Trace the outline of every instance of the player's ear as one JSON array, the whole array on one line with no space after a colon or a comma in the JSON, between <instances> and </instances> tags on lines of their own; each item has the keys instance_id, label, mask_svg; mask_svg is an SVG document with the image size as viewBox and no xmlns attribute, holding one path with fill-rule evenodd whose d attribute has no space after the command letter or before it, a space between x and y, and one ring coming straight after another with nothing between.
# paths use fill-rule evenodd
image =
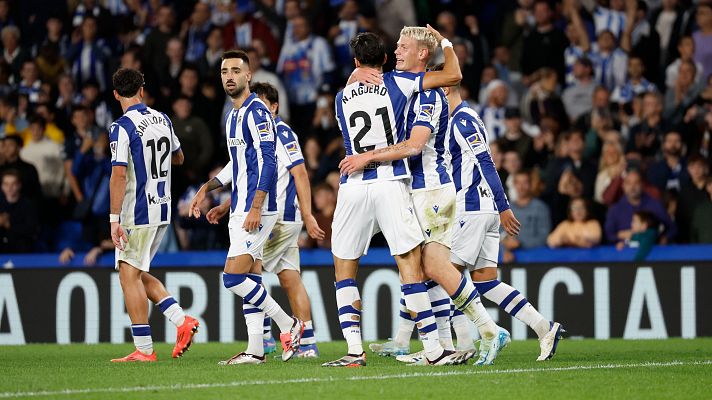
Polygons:
<instances>
[{"instance_id":1,"label":"player's ear","mask_svg":"<svg viewBox=\"0 0 712 400\"><path fill-rule=\"evenodd\" d=\"M388 55L386 53L384 56L383 64L381 65L385 65L387 63L388 59Z\"/></svg>"},{"instance_id":2,"label":"player's ear","mask_svg":"<svg viewBox=\"0 0 712 400\"><path fill-rule=\"evenodd\" d=\"M116 100L119 101L120 101L120 97L117 91L115 90L113 90L113 94Z\"/></svg>"},{"instance_id":3,"label":"player's ear","mask_svg":"<svg viewBox=\"0 0 712 400\"><path fill-rule=\"evenodd\" d=\"M449 96L451 88L449 87L444 87L440 88L442 89L446 97Z\"/></svg>"},{"instance_id":4,"label":"player's ear","mask_svg":"<svg viewBox=\"0 0 712 400\"><path fill-rule=\"evenodd\" d=\"M361 66L359 61L355 58L354 59L354 63L356 68L360 68Z\"/></svg>"}]
</instances>

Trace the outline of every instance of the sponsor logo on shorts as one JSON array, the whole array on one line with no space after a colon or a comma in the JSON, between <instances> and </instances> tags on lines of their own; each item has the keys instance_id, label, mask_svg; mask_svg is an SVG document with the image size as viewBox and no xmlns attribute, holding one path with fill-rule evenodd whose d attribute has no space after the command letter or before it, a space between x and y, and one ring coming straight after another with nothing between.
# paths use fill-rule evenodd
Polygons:
<instances>
[{"instance_id":1,"label":"sponsor logo on shorts","mask_svg":"<svg viewBox=\"0 0 712 400\"><path fill-rule=\"evenodd\" d=\"M431 230L430 229L426 229L425 232L428 237L430 237L431 233Z\"/></svg>"},{"instance_id":2,"label":"sponsor logo on shorts","mask_svg":"<svg viewBox=\"0 0 712 400\"><path fill-rule=\"evenodd\" d=\"M246 241L246 247L249 249L252 244L252 242L250 241Z\"/></svg>"},{"instance_id":3,"label":"sponsor logo on shorts","mask_svg":"<svg viewBox=\"0 0 712 400\"><path fill-rule=\"evenodd\" d=\"M432 207L435 213L437 214L439 209L439 206L437 205L435 205Z\"/></svg>"},{"instance_id":4,"label":"sponsor logo on shorts","mask_svg":"<svg viewBox=\"0 0 712 400\"><path fill-rule=\"evenodd\" d=\"M461 220L459 221L460 227L463 227L465 223L465 221L463 220Z\"/></svg>"}]
</instances>

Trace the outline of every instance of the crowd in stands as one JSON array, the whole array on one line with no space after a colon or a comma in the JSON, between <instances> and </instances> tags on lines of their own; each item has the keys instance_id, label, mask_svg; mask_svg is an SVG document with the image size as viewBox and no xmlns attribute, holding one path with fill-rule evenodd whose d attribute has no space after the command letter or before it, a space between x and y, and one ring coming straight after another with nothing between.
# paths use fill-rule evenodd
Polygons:
<instances>
[{"instance_id":1,"label":"crowd in stands","mask_svg":"<svg viewBox=\"0 0 712 400\"><path fill-rule=\"evenodd\" d=\"M589 247L601 244L635 245L646 231L645 243L712 243L712 179L709 175L712 137L712 2L707 0L375 0L365 1L343 0L70 0L66 1L0 0L0 173L3 179L0 200L0 252L58 252L64 262L80 251L88 251L85 262L91 264L99 254L112 248L108 235L108 183L110 172L107 129L122 112L111 93L110 75L119 67L139 68L145 75L145 104L168 113L185 152L185 165L173 169L174 230L164 241L164 250L227 249L226 228L186 217L188 204L199 184L209 179L227 160L222 117L231 106L222 89L218 71L223 50L241 47L249 53L253 82L269 82L279 89L281 115L298 133L313 187L314 212L328 238L317 242L304 235L300 246L328 248L339 179L338 164L345 154L334 113L334 96L354 68L348 41L360 31L378 32L393 50L402 26L431 24L452 41L463 73L462 95L479 113L486 125L491 152L515 214L523 224L519 237L502 237L505 261L515 260L513 250L537 247ZM216 191L202 206L206 211L230 193Z\"/></svg>"}]
</instances>

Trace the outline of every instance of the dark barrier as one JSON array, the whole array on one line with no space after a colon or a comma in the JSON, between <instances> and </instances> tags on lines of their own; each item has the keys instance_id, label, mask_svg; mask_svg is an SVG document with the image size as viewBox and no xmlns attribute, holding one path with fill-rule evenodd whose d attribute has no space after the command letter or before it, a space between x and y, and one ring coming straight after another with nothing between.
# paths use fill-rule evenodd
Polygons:
<instances>
[{"instance_id":1,"label":"dark barrier","mask_svg":"<svg viewBox=\"0 0 712 400\"><path fill-rule=\"evenodd\" d=\"M712 336L712 320L704 307L712 304L712 262L692 263L652 263L646 266L618 263L549 265L527 264L503 268L501 279L519 289L543 315L562 322L572 336L599 338L620 337L634 339L651 338ZM130 342L129 319L125 311L118 275L111 269L74 269L17 269L0 272L0 344L20 344L32 342L67 343ZM201 319L201 333L196 340L229 342L247 338L239 299L221 285L221 268L157 268L153 273L162 281L189 313ZM391 267L363 267L359 275L363 309L363 335L365 340L382 339L393 335L397 324L399 287L397 271ZM312 302L314 323L318 341L342 339L335 304L332 267L307 267L302 274ZM155 340L174 341L175 329L153 306L150 319ZM491 314L518 339L534 336L527 327L498 309L490 308ZM288 305L275 275L265 274L265 284L280 304Z\"/></svg>"}]
</instances>

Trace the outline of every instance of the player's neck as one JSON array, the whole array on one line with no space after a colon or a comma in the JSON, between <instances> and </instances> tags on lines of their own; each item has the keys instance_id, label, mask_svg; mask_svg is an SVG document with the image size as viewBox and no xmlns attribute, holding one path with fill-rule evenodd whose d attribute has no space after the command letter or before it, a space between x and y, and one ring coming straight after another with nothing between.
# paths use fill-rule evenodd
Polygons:
<instances>
[{"instance_id":1,"label":"player's neck","mask_svg":"<svg viewBox=\"0 0 712 400\"><path fill-rule=\"evenodd\" d=\"M244 103L249 96L250 95L250 91L246 89L243 92L236 97L232 98L233 108L235 109L239 109Z\"/></svg>"},{"instance_id":2,"label":"player's neck","mask_svg":"<svg viewBox=\"0 0 712 400\"><path fill-rule=\"evenodd\" d=\"M137 97L133 97L131 98L122 98L120 101L121 106L124 113L126 113L128 108L135 105L140 104L143 102Z\"/></svg>"},{"instance_id":3,"label":"player's neck","mask_svg":"<svg viewBox=\"0 0 712 400\"><path fill-rule=\"evenodd\" d=\"M459 93L451 94L447 96L448 100L448 104L451 115L459 106L463 102L462 98ZM451 88L450 90L456 90L452 88Z\"/></svg>"}]
</instances>

